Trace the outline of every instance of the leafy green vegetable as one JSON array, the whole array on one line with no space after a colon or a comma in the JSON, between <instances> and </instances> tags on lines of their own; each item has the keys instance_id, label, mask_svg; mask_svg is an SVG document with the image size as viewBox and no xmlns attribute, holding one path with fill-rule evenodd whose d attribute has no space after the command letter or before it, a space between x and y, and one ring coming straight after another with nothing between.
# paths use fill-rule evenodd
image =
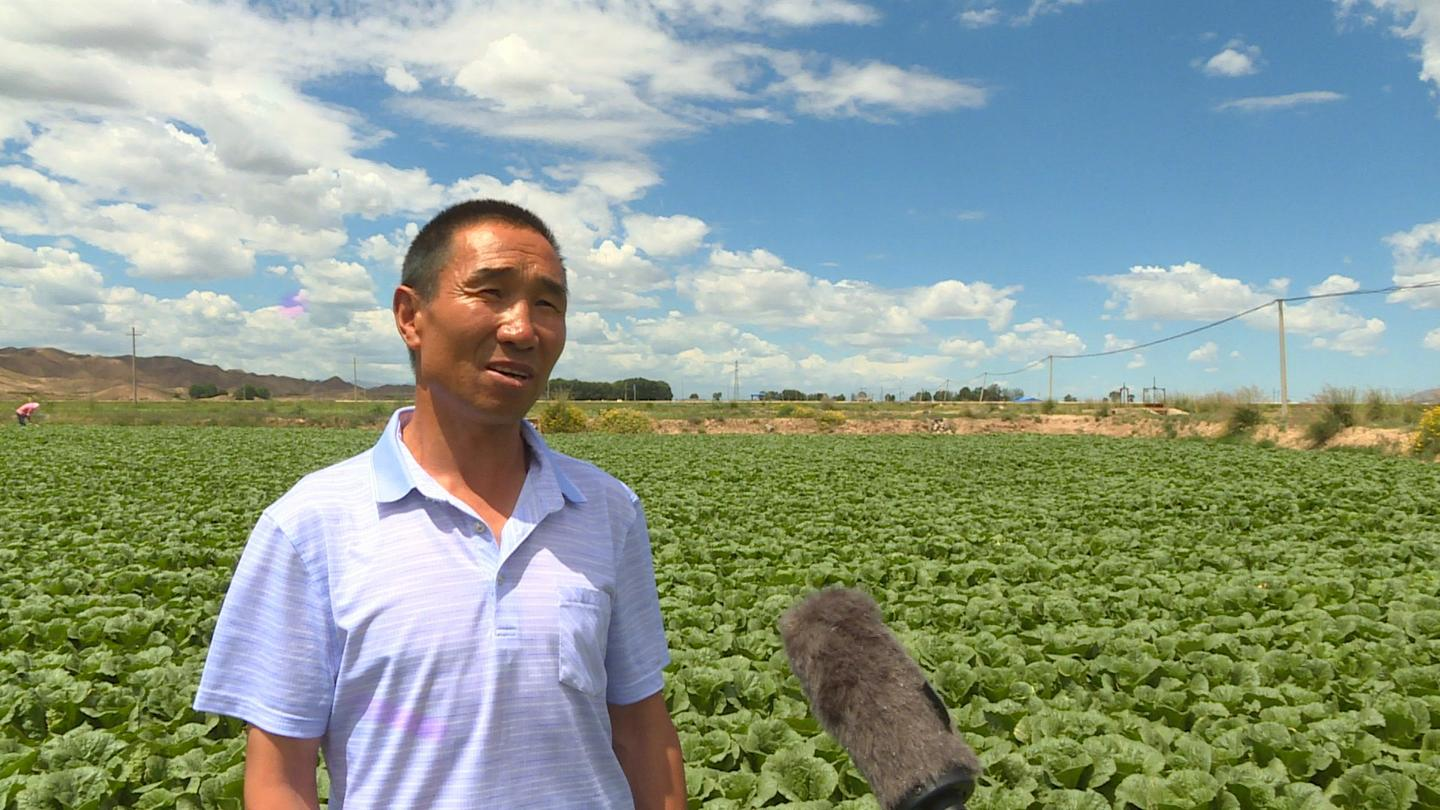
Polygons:
<instances>
[{"instance_id":1,"label":"leafy green vegetable","mask_svg":"<svg viewBox=\"0 0 1440 810\"><path fill-rule=\"evenodd\" d=\"M645 499L672 661L664 690L683 742L692 807L875 807L850 758L818 727L783 656L776 628L778 615L813 588L840 583L868 589L952 709L952 718L987 765L972 806L978 809L1205 807L1240 810L1440 807L1440 645L1440 466L1359 454L1281 453L1248 446L1044 436L634 436L579 434L549 437L556 448L593 461L629 483ZM0 505L0 563L19 576L0 577L0 807L238 808L244 728L234 719L201 716L189 709L217 611L242 545L259 512L303 474L371 446L373 432L306 429L51 427L41 432L0 431L10 485Z\"/></svg>"}]
</instances>

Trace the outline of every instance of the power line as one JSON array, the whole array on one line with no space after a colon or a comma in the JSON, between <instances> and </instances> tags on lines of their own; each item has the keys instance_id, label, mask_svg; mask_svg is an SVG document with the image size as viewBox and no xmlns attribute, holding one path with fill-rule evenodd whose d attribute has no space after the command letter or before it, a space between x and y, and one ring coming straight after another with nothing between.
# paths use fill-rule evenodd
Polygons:
<instances>
[{"instance_id":1,"label":"power line","mask_svg":"<svg viewBox=\"0 0 1440 810\"><path fill-rule=\"evenodd\" d=\"M1190 336L1219 326L1268 307L1276 303L1276 299L1219 320L1173 335L1145 343L1107 351L1067 355L1057 354L1052 356L1059 359L1077 359L1097 357L1133 352Z\"/></svg>"},{"instance_id":2,"label":"power line","mask_svg":"<svg viewBox=\"0 0 1440 810\"><path fill-rule=\"evenodd\" d=\"M983 372L983 378L1011 376L1030 370L1043 363L1051 363L1051 384L1053 389L1053 359L1084 359L1136 352L1166 343L1192 336L1217 327L1275 305L1281 314L1280 328L1282 332L1281 342L1282 390L1284 386L1283 305L1289 303L1352 296L1386 294L1419 289L1440 288L1440 280L1404 285L1395 285L1379 288L1276 298L1221 319L1172 335L1143 343L1105 351L1071 354L1051 354L1033 361L1017 369L1003 372ZM1282 400L1289 399L1282 392ZM1288 401L1281 404L1288 406Z\"/></svg>"},{"instance_id":3,"label":"power line","mask_svg":"<svg viewBox=\"0 0 1440 810\"><path fill-rule=\"evenodd\" d=\"M1055 359L1081 359L1106 356L1134 352L1172 341L1184 338L1225 324L1281 302L1288 303L1311 300L1350 296L1384 294L1416 289L1440 287L1440 281L1406 285L1398 285L1382 288L1279 298L1271 300L1230 316L1166 337L1140 344L1105 351L1075 354L1052 354ZM1042 358L1014 372L1006 372L1011 374L1026 370L1047 359ZM992 372L990 376L1004 376Z\"/></svg>"}]
</instances>

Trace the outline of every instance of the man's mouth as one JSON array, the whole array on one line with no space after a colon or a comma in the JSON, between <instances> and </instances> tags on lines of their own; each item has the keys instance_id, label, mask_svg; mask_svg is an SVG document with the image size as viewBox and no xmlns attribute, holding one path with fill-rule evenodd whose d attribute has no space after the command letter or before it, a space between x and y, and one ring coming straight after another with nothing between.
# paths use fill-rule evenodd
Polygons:
<instances>
[{"instance_id":1,"label":"man's mouth","mask_svg":"<svg viewBox=\"0 0 1440 810\"><path fill-rule=\"evenodd\" d=\"M525 364L506 362L499 362L486 365L487 369L510 379L521 382L527 381L534 376L531 368Z\"/></svg>"}]
</instances>

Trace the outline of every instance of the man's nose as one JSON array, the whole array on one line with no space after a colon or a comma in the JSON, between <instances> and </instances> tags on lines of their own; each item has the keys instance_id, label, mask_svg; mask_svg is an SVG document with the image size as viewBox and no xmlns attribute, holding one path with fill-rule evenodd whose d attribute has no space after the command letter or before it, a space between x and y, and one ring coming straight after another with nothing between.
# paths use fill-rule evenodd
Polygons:
<instances>
[{"instance_id":1,"label":"man's nose","mask_svg":"<svg viewBox=\"0 0 1440 810\"><path fill-rule=\"evenodd\" d=\"M520 301L505 311L502 321L497 331L498 338L503 342L515 344L523 349L535 345L535 333L531 307L528 302Z\"/></svg>"}]
</instances>

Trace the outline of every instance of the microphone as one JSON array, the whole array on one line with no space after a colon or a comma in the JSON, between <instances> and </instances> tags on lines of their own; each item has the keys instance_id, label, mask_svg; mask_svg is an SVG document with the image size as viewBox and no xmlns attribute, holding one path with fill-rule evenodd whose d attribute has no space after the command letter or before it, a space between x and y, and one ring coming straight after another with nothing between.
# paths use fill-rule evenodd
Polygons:
<instances>
[{"instance_id":1,"label":"microphone","mask_svg":"<svg viewBox=\"0 0 1440 810\"><path fill-rule=\"evenodd\" d=\"M964 810L982 766L972 751L952 729L948 711L915 662L884 623L875 601L861 591L832 587L813 594L787 612L780 620L781 635L789 661L820 724L847 750L884 810Z\"/></svg>"}]
</instances>

